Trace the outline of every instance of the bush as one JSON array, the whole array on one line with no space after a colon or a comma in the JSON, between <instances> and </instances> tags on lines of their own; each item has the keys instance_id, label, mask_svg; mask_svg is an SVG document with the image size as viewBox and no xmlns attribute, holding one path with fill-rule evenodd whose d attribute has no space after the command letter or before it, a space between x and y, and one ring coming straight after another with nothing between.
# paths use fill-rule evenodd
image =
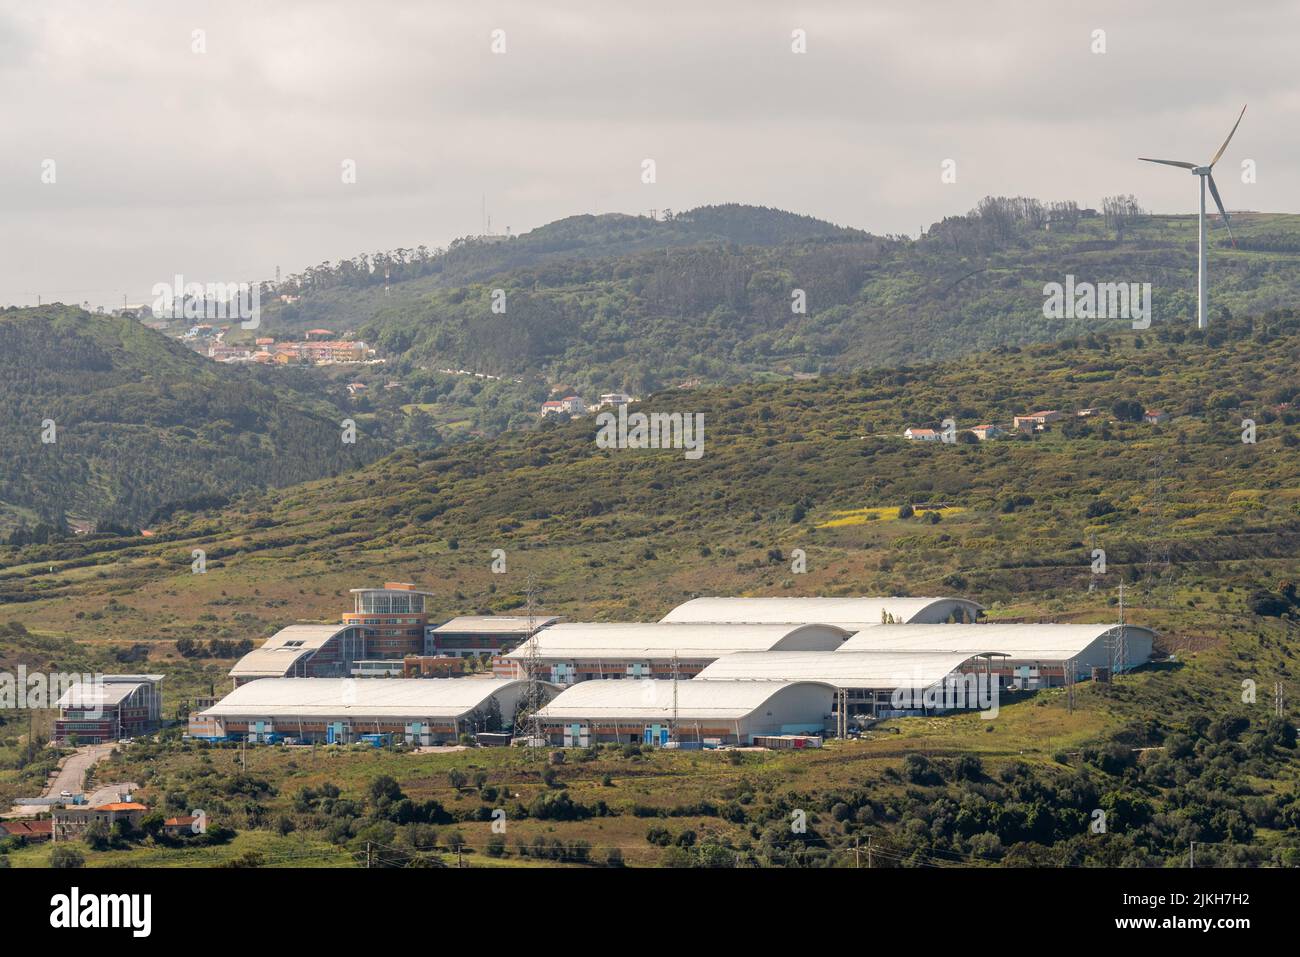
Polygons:
<instances>
[{"instance_id":1,"label":"bush","mask_svg":"<svg viewBox=\"0 0 1300 957\"><path fill-rule=\"evenodd\" d=\"M85 863L84 855L72 848L64 846L54 848L50 855L49 867L59 869L71 869L82 868Z\"/></svg>"}]
</instances>

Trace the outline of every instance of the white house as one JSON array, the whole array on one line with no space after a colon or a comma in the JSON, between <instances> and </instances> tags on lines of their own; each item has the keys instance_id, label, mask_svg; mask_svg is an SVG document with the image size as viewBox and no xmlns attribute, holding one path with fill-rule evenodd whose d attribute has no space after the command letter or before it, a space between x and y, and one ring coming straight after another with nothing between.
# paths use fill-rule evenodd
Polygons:
<instances>
[{"instance_id":1,"label":"white house","mask_svg":"<svg viewBox=\"0 0 1300 957\"><path fill-rule=\"evenodd\" d=\"M907 428L903 434L906 439L913 441L924 441L929 442L941 440L941 434L935 430L926 428Z\"/></svg>"}]
</instances>

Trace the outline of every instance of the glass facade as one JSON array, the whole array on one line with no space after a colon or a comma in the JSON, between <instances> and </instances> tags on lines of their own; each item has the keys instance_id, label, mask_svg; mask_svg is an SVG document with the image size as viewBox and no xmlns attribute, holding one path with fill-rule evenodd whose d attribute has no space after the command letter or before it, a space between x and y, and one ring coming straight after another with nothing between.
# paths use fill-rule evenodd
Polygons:
<instances>
[{"instance_id":1,"label":"glass facade","mask_svg":"<svg viewBox=\"0 0 1300 957\"><path fill-rule=\"evenodd\" d=\"M359 614L423 614L425 610L425 596L420 593L396 590L368 590L356 594L355 612Z\"/></svg>"}]
</instances>

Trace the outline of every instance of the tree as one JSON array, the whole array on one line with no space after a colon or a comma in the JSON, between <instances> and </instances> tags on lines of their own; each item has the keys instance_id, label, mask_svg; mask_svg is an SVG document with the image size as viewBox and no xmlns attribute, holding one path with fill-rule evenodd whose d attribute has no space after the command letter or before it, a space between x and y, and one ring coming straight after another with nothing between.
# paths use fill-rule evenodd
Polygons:
<instances>
[{"instance_id":1,"label":"tree","mask_svg":"<svg viewBox=\"0 0 1300 957\"><path fill-rule=\"evenodd\" d=\"M1145 412L1145 408L1141 402L1133 399L1119 399L1112 406L1112 412L1118 420L1137 422L1143 419Z\"/></svg>"},{"instance_id":2,"label":"tree","mask_svg":"<svg viewBox=\"0 0 1300 957\"><path fill-rule=\"evenodd\" d=\"M101 851L107 848L110 842L110 836L107 826L101 821L93 821L86 829L83 835L83 840L90 849L97 851Z\"/></svg>"},{"instance_id":3,"label":"tree","mask_svg":"<svg viewBox=\"0 0 1300 957\"><path fill-rule=\"evenodd\" d=\"M49 867L59 869L72 869L84 867L85 862L84 855L75 849L67 846L60 846L54 848L49 857Z\"/></svg>"}]
</instances>

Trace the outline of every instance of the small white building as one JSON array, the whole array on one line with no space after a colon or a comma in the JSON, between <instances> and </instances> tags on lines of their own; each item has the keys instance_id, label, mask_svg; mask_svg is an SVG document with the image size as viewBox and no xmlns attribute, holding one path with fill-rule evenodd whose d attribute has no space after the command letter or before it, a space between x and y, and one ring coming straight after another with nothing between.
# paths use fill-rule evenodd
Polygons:
<instances>
[{"instance_id":1,"label":"small white building","mask_svg":"<svg viewBox=\"0 0 1300 957\"><path fill-rule=\"evenodd\" d=\"M921 441L928 442L941 441L942 438L941 433L933 429L923 428L907 428L903 434L904 438L911 441Z\"/></svg>"},{"instance_id":2,"label":"small white building","mask_svg":"<svg viewBox=\"0 0 1300 957\"><path fill-rule=\"evenodd\" d=\"M1006 430L995 424L980 424L968 430L980 441L986 441L1000 437L1006 434Z\"/></svg>"}]
</instances>

